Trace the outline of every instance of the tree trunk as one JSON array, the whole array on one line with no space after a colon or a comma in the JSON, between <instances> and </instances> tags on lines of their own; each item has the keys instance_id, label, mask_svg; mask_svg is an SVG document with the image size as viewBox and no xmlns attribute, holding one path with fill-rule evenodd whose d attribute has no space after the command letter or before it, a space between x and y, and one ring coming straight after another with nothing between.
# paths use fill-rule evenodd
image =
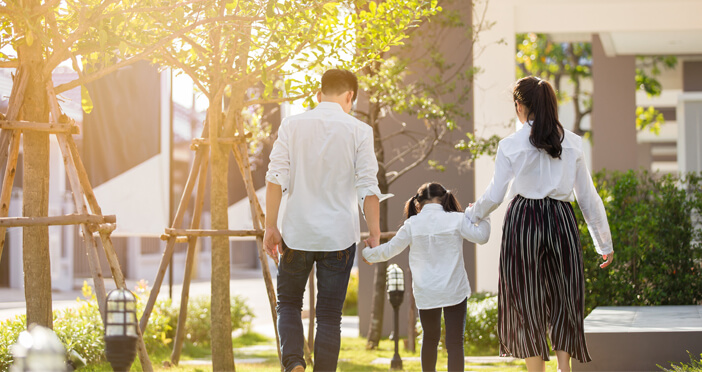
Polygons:
<instances>
[{"instance_id":1,"label":"tree trunk","mask_svg":"<svg viewBox=\"0 0 702 372\"><path fill-rule=\"evenodd\" d=\"M48 226L23 227L23 258L25 293L27 308L27 325L35 323L52 329L52 309L50 261L48 241ZM42 217L48 215L49 186L49 132L25 131L23 135L23 215L27 217ZM22 107L19 117L23 120L48 123L48 107L46 85L42 72L44 65L42 45L37 39L31 46L22 41L18 49L18 57L23 69L29 76ZM27 14L32 13L32 9L41 5L40 1L34 0L24 2ZM29 20L38 30L42 27L36 17Z\"/></svg>"},{"instance_id":2,"label":"tree trunk","mask_svg":"<svg viewBox=\"0 0 702 372\"><path fill-rule=\"evenodd\" d=\"M235 371L231 331L230 284L230 258L229 239L225 236L213 236L211 247L212 260L211 299L211 323L212 366L214 371ZM207 117L209 128L211 159L211 194L210 205L212 230L228 230L228 218L227 209L229 204L228 197L228 148L220 144L217 140L220 136L220 129L222 124L221 101L221 94L217 94L210 104Z\"/></svg>"},{"instance_id":3,"label":"tree trunk","mask_svg":"<svg viewBox=\"0 0 702 372\"><path fill-rule=\"evenodd\" d=\"M384 308L385 300L387 262L380 262L375 264L374 284L373 288L371 316L367 340L367 349L374 349L378 346L383 327ZM373 127L375 153L379 165L379 169L377 177L381 193L388 193L389 186L387 181L385 165L384 150L379 129L379 122L380 108L378 104L369 102L369 124ZM379 211L380 213L380 228L381 232L388 231L388 203L381 203Z\"/></svg>"}]
</instances>

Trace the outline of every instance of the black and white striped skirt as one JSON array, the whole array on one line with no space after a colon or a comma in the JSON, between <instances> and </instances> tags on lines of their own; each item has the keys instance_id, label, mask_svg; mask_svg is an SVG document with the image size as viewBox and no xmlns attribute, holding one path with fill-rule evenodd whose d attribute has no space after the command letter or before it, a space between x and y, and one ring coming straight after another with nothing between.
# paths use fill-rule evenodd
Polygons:
<instances>
[{"instance_id":1,"label":"black and white striped skirt","mask_svg":"<svg viewBox=\"0 0 702 372\"><path fill-rule=\"evenodd\" d=\"M518 195L510 203L504 220L499 270L498 318L498 332L500 343L500 355L521 358L541 356L543 360L549 360L548 333L553 350L566 351L574 358L582 362L591 361L587 348L583 329L584 291L583 260L578 228L572 207L569 203L548 198L542 199L527 199Z\"/></svg>"}]
</instances>

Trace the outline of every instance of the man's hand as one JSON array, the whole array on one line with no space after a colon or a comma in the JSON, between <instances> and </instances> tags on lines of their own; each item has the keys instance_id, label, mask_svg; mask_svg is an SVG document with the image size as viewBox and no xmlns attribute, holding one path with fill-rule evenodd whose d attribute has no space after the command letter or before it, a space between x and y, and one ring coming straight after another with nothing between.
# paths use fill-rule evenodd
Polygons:
<instances>
[{"instance_id":1,"label":"man's hand","mask_svg":"<svg viewBox=\"0 0 702 372\"><path fill-rule=\"evenodd\" d=\"M598 266L601 266L599 267L604 269L605 268L611 264L613 260L613 252L611 252L611 253L603 255L602 254L602 258L606 261Z\"/></svg>"},{"instance_id":2,"label":"man's hand","mask_svg":"<svg viewBox=\"0 0 702 372\"><path fill-rule=\"evenodd\" d=\"M277 227L266 227L263 242L264 248L266 252L277 264L279 260L278 259L278 253L283 253L282 238L280 233Z\"/></svg>"}]
</instances>

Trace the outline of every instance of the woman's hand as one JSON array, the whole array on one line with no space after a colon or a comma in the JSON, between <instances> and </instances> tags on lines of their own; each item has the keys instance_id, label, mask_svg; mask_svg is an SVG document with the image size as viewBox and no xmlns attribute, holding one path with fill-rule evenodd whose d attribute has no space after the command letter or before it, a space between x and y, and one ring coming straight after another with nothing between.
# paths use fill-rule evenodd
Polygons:
<instances>
[{"instance_id":1,"label":"woman's hand","mask_svg":"<svg viewBox=\"0 0 702 372\"><path fill-rule=\"evenodd\" d=\"M606 261L598 266L600 266L600 268L605 268L611 264L613 260L613 252L610 252L612 253L602 255L602 258Z\"/></svg>"}]
</instances>

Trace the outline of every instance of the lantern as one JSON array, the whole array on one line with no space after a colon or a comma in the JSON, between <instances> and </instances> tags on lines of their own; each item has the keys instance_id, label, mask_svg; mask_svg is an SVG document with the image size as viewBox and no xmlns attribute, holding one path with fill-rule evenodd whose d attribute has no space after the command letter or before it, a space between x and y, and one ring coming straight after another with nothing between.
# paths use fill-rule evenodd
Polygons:
<instances>
[{"instance_id":1,"label":"lantern","mask_svg":"<svg viewBox=\"0 0 702 372\"><path fill-rule=\"evenodd\" d=\"M399 339L399 307L403 301L404 291L404 277L403 272L397 264L390 264L387 269L387 276L386 274L388 298L394 310L394 328L393 337L395 344L395 351L391 363L391 370L402 370L402 361L399 355L399 349L398 345Z\"/></svg>"},{"instance_id":2,"label":"lantern","mask_svg":"<svg viewBox=\"0 0 702 372\"><path fill-rule=\"evenodd\" d=\"M105 330L105 354L114 371L128 371L136 356L136 345L138 338L137 328L138 324L136 314L136 298L131 292L125 289L116 289L109 292L107 296L105 318L104 322Z\"/></svg>"},{"instance_id":3,"label":"lantern","mask_svg":"<svg viewBox=\"0 0 702 372\"><path fill-rule=\"evenodd\" d=\"M11 372L26 372L33 371L62 372L67 371L66 356L66 351L63 345L54 332L47 328L35 324L31 324L28 331L24 331L20 333L17 343L12 347L12 351L14 362L10 369Z\"/></svg>"}]
</instances>

